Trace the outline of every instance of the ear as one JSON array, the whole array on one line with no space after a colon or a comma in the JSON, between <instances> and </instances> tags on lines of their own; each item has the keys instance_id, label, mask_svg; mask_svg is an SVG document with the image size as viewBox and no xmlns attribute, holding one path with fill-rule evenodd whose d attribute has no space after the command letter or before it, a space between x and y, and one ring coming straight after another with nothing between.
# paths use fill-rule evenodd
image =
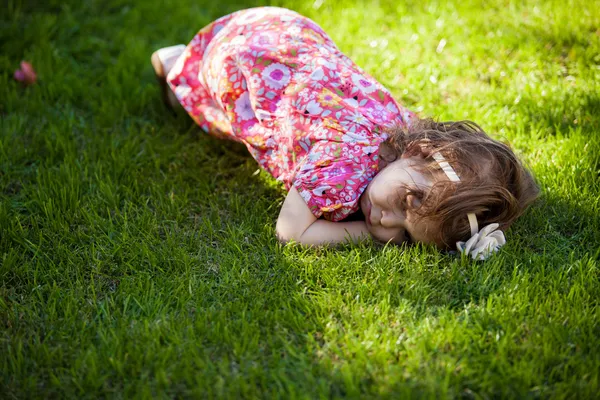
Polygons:
<instances>
[{"instance_id":1,"label":"ear","mask_svg":"<svg viewBox=\"0 0 600 400\"><path fill-rule=\"evenodd\" d=\"M420 207L422 203L420 198L414 195L410 194L406 196L406 202L409 209L417 209Z\"/></svg>"},{"instance_id":2,"label":"ear","mask_svg":"<svg viewBox=\"0 0 600 400\"><path fill-rule=\"evenodd\" d=\"M384 168L389 164L397 159L397 155L394 149L386 142L382 142L379 147L379 151L378 155L379 155L378 167L380 171Z\"/></svg>"}]
</instances>

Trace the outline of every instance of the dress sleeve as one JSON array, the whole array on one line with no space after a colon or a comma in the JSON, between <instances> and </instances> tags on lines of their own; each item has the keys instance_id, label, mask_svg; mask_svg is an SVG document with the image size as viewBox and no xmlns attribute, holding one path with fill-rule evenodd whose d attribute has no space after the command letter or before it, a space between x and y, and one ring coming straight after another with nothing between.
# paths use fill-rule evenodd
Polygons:
<instances>
[{"instance_id":1,"label":"dress sleeve","mask_svg":"<svg viewBox=\"0 0 600 400\"><path fill-rule=\"evenodd\" d=\"M315 217L323 217L328 220L339 221L358 210L360 197L377 171L377 153L369 151L369 147L361 146L338 146L334 143L328 142L322 142L314 145L305 160L300 164L292 184L304 200Z\"/></svg>"}]
</instances>

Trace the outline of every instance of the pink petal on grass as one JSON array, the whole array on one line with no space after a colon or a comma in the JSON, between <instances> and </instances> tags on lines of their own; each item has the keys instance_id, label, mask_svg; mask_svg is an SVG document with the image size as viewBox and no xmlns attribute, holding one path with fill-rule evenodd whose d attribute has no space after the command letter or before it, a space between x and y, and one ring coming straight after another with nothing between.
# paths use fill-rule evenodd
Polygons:
<instances>
[{"instance_id":1,"label":"pink petal on grass","mask_svg":"<svg viewBox=\"0 0 600 400\"><path fill-rule=\"evenodd\" d=\"M36 82L37 78L35 71L30 63L25 61L20 62L21 70L16 70L14 74L14 79L26 85L30 85Z\"/></svg>"},{"instance_id":2,"label":"pink petal on grass","mask_svg":"<svg viewBox=\"0 0 600 400\"><path fill-rule=\"evenodd\" d=\"M14 73L14 79L18 81L23 82L25 79L25 75L23 71L21 70L16 70Z\"/></svg>"}]
</instances>

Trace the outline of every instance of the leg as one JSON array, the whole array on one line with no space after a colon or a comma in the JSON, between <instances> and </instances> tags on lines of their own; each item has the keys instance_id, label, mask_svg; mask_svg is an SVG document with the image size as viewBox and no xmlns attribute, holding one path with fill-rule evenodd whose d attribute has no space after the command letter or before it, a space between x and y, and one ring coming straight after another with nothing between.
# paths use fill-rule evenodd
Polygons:
<instances>
[{"instance_id":1,"label":"leg","mask_svg":"<svg viewBox=\"0 0 600 400\"><path fill-rule=\"evenodd\" d=\"M166 81L166 77L178 58L183 53L185 46L183 45L177 45L159 49L151 55L151 62L155 72L158 81L161 87L164 102L169 108L176 109L181 107L181 106Z\"/></svg>"},{"instance_id":2,"label":"leg","mask_svg":"<svg viewBox=\"0 0 600 400\"><path fill-rule=\"evenodd\" d=\"M177 101L196 123L206 132L217 137L238 140L233 133L231 122L217 100L220 94L211 92L202 72L204 66L207 47L211 44L219 46L219 42L213 43L214 38L220 30L227 26L230 20L238 14L234 13L223 17L202 28L192 39L186 48L176 57L173 65L169 72L163 71L166 76L166 82ZM160 53L155 58L162 56L168 53ZM170 91L165 91L167 97Z\"/></svg>"}]
</instances>

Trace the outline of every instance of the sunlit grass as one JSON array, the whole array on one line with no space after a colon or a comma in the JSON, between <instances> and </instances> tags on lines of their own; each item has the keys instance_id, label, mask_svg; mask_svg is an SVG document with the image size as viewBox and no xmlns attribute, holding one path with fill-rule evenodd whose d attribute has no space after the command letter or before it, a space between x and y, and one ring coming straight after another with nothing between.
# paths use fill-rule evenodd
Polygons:
<instances>
[{"instance_id":1,"label":"sunlit grass","mask_svg":"<svg viewBox=\"0 0 600 400\"><path fill-rule=\"evenodd\" d=\"M277 244L273 227L284 192L240 147L208 138L187 119L164 110L149 62L153 49L187 41L205 24L222 15L257 3L179 1L175 7L144 1L37 2L10 0L0 19L0 368L0 397L281 397L552 397L593 398L599 390L600 362L599 316L600 170L600 17L598 1L376 2L339 0L281 1L270 3L293 8L317 21L347 55L387 86L400 101L421 114L445 120L471 118L494 136L509 140L533 170L544 192L540 202L507 232L509 242L497 256L481 264L421 247L344 246L338 249L308 249ZM39 83L24 90L11 77L21 59L30 60L39 73Z\"/></svg>"}]
</instances>

